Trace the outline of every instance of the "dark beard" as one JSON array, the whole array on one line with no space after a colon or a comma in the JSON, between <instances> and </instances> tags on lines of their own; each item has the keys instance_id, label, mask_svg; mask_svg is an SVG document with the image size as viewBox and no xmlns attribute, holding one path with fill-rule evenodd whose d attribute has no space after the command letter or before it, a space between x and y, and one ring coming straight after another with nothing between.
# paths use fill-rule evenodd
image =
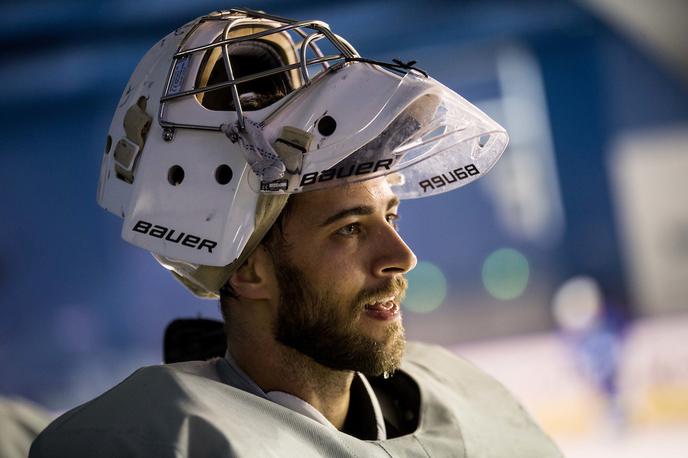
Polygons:
<instances>
[{"instance_id":1,"label":"dark beard","mask_svg":"<svg viewBox=\"0 0 688 458\"><path fill-rule=\"evenodd\" d=\"M364 312L364 305L378 298L403 292L406 287L406 279L400 276L377 289L361 291L350 304L343 306L338 298L328 291L316 291L311 287L302 271L280 256L273 255L276 274L281 295L275 330L275 337L277 341L311 358L322 365L335 370L358 371L367 376L376 376L393 373L399 366L405 349L404 331L400 321L389 324L382 342L358 333L355 327L356 320L359 314Z\"/></svg>"}]
</instances>

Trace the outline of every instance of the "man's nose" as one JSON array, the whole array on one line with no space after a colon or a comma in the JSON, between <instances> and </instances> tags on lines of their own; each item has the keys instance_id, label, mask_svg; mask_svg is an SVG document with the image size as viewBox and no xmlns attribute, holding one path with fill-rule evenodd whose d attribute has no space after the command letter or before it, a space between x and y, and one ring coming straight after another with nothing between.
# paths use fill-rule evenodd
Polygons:
<instances>
[{"instance_id":1,"label":"man's nose","mask_svg":"<svg viewBox=\"0 0 688 458\"><path fill-rule=\"evenodd\" d=\"M388 277L406 273L411 270L416 266L417 260L416 256L404 241L396 230L390 224L385 224L385 226L380 228L378 235L374 240L372 249L375 254L373 265L373 275L380 277Z\"/></svg>"}]
</instances>

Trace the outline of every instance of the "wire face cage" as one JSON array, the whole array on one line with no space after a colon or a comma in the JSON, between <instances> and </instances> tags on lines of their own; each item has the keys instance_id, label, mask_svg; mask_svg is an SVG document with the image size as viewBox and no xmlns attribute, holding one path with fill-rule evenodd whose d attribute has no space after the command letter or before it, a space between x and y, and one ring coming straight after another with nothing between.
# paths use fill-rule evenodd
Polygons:
<instances>
[{"instance_id":1,"label":"wire face cage","mask_svg":"<svg viewBox=\"0 0 688 458\"><path fill-rule=\"evenodd\" d=\"M226 100L216 109L236 111L239 130L245 130L244 111L251 110L242 99L241 89L251 93L251 85L256 86L269 79L283 79L284 92L290 92L309 83L318 74L328 69L333 64L359 59L359 55L347 41L332 32L325 22L314 20L298 21L251 10L231 9L209 14L177 30L175 34L185 34L173 57L160 103L158 115L159 124L166 130L178 128L221 130L221 125L186 124L172 121L166 117L167 103L194 96L207 108L212 109L213 103L202 103L206 99L213 99L213 94L224 93ZM262 54L268 56L264 66L257 71L255 66L248 72L237 71L247 47L254 47L259 45L263 47ZM199 70L193 87L184 87L185 79L194 61Z\"/></svg>"}]
</instances>

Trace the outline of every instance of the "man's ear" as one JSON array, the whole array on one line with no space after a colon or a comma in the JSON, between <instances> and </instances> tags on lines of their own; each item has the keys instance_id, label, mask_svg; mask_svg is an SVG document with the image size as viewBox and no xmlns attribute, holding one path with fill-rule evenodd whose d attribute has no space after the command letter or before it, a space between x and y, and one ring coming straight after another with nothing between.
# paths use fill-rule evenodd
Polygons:
<instances>
[{"instance_id":1,"label":"man's ear","mask_svg":"<svg viewBox=\"0 0 688 458\"><path fill-rule=\"evenodd\" d=\"M274 291L275 279L272 258L264 247L260 244L240 267L230 276L229 280L230 284L237 295L244 298L255 300L268 299L272 298Z\"/></svg>"}]
</instances>

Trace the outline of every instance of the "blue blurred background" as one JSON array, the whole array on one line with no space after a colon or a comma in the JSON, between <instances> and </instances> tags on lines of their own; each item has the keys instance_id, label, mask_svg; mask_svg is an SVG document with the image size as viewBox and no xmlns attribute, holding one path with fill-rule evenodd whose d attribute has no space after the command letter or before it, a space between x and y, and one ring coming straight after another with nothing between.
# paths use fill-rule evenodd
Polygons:
<instances>
[{"instance_id":1,"label":"blue blurred background","mask_svg":"<svg viewBox=\"0 0 688 458\"><path fill-rule=\"evenodd\" d=\"M244 1L243 6L214 1L119 1L5 1L0 8L1 67L0 214L0 394L26 397L52 410L65 410L100 393L142 365L160 363L163 329L172 318L183 316L219 317L216 302L194 299L146 253L120 240L120 220L96 206L95 195L99 166L112 113L131 72L144 52L165 34L190 19L216 9L245 6L288 17L323 19L368 58L418 60L418 66L483 109L509 130L512 144L492 173L478 183L450 194L404 203L400 230L422 262L411 275L405 318L409 337L456 347L545 334L573 345L572 354L588 351L569 337L602 327L620 339L635 322L658 318L683 319L688 311L688 117L687 9L685 1L631 2L608 0L554 1L318 1ZM688 420L688 412L680 411L679 421Z\"/></svg>"}]
</instances>

